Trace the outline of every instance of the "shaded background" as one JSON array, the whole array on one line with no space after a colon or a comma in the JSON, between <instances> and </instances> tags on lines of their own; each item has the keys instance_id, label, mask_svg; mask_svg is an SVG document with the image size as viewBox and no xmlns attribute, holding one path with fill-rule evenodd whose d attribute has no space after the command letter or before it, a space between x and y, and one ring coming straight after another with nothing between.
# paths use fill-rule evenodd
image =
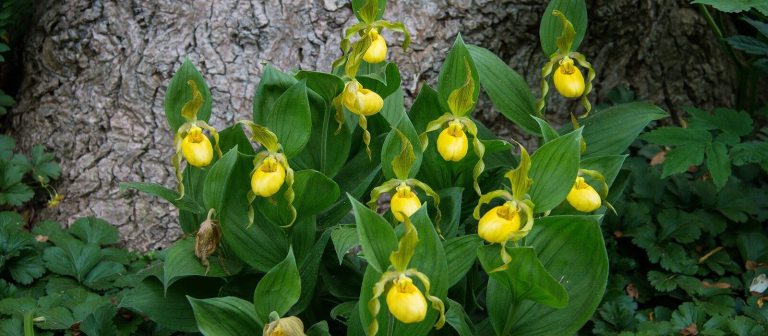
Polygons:
<instances>
[{"instance_id":1,"label":"shaded background","mask_svg":"<svg viewBox=\"0 0 768 336\"><path fill-rule=\"evenodd\" d=\"M38 142L46 145L61 160L62 176L56 187L66 198L59 207L37 215L70 223L80 216L97 215L118 226L129 248L147 250L165 246L180 235L174 207L148 195L118 192L118 183L126 181L157 182L173 188L176 182L170 162L172 137L163 114L163 101L167 83L186 55L193 60L208 82L213 96L212 126L221 129L237 120L251 117L251 99L266 62L284 70L307 69L329 71L331 61L341 54L338 47L343 29L356 22L347 0L271 0L261 1L233 0L201 1L156 0L152 1L48 0L35 2L35 13L22 51L23 79L10 124L21 147L27 149ZM640 97L674 113L689 104L705 108L734 105L735 70L724 64L717 40L695 8L683 0L588 0L589 28L580 51L588 57L597 71L593 101L604 102L609 91L618 85L626 85ZM413 36L412 49L405 53L397 46L403 36L384 34L390 44L389 56L399 64L407 96L414 97L421 82L434 84L441 64L457 33L461 32L466 42L490 49L526 78L537 96L541 67L546 60L538 45L538 26L547 1L428 0L408 1L390 1L385 19L404 21ZM477 107L477 117L503 136L521 139L521 134L483 99ZM552 119L561 120L572 103L553 96L548 112Z\"/></svg>"}]
</instances>

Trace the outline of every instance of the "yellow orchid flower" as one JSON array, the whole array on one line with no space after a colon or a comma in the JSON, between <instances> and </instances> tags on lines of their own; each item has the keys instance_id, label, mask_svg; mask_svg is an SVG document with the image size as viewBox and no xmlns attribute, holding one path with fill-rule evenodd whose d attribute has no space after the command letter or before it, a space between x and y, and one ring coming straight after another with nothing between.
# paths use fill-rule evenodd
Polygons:
<instances>
[{"instance_id":1,"label":"yellow orchid flower","mask_svg":"<svg viewBox=\"0 0 768 336\"><path fill-rule=\"evenodd\" d=\"M201 128L193 125L183 139L182 147L181 148L183 157L184 157L188 164L200 168L208 166L213 158L213 148L211 143L207 136L204 135Z\"/></svg>"},{"instance_id":2,"label":"yellow orchid flower","mask_svg":"<svg viewBox=\"0 0 768 336\"><path fill-rule=\"evenodd\" d=\"M595 189L590 185L586 183L583 177L578 176L566 198L569 204L579 211L584 212L591 212L597 209L601 206L601 197Z\"/></svg>"},{"instance_id":3,"label":"yellow orchid flower","mask_svg":"<svg viewBox=\"0 0 768 336\"><path fill-rule=\"evenodd\" d=\"M383 62L386 58L387 51L387 47L386 40L380 35L376 29L372 29L369 34L371 41L370 45L363 56L363 60L369 63L374 64Z\"/></svg>"},{"instance_id":4,"label":"yellow orchid flower","mask_svg":"<svg viewBox=\"0 0 768 336\"><path fill-rule=\"evenodd\" d=\"M409 186L405 184L402 184L397 187L395 192L390 201L390 208L396 220L401 222L404 221L404 216L410 217L414 213L421 207L421 203L417 195L413 192Z\"/></svg>"},{"instance_id":5,"label":"yellow orchid flower","mask_svg":"<svg viewBox=\"0 0 768 336\"><path fill-rule=\"evenodd\" d=\"M448 123L448 125L439 135L437 141L437 151L445 161L460 161L466 156L468 148L468 140L463 128L464 128L460 121L455 120Z\"/></svg>"},{"instance_id":6,"label":"yellow orchid flower","mask_svg":"<svg viewBox=\"0 0 768 336\"><path fill-rule=\"evenodd\" d=\"M252 175L251 182L251 187L254 194L263 197L270 197L279 191L285 181L286 173L285 167L280 163L272 155L263 160L261 164L257 167Z\"/></svg>"},{"instance_id":7,"label":"yellow orchid flower","mask_svg":"<svg viewBox=\"0 0 768 336\"><path fill-rule=\"evenodd\" d=\"M554 85L557 90L563 97L570 98L580 98L584 92L585 88L584 79L579 69L573 65L573 60L566 56L566 57L559 61L559 66L555 72L553 79Z\"/></svg>"},{"instance_id":8,"label":"yellow orchid flower","mask_svg":"<svg viewBox=\"0 0 768 336\"><path fill-rule=\"evenodd\" d=\"M478 228L478 235L483 239L491 243L503 243L509 240L511 236L521 228L521 224L520 209L512 202L508 202L503 205L497 206L488 211L479 221Z\"/></svg>"},{"instance_id":9,"label":"yellow orchid flower","mask_svg":"<svg viewBox=\"0 0 768 336\"><path fill-rule=\"evenodd\" d=\"M420 322L424 320L427 312L427 301L422 293L413 283L412 279L402 274L398 278L394 280L392 285L387 293L386 300L390 313L399 321L407 324Z\"/></svg>"}]
</instances>

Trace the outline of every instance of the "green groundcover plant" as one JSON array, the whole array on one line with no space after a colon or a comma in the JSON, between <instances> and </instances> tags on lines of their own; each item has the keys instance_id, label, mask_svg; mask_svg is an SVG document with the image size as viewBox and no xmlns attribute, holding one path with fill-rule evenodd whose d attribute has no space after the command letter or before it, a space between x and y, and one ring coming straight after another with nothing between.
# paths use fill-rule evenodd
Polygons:
<instances>
[{"instance_id":1,"label":"green groundcover plant","mask_svg":"<svg viewBox=\"0 0 768 336\"><path fill-rule=\"evenodd\" d=\"M649 122L666 117L666 113L651 104L634 102L593 110L589 98L595 73L586 56L577 51L586 33L587 13L584 0L552 0L541 21L542 72L541 97L535 98L523 78L487 49L466 44L459 35L444 60L435 89L425 83L407 112L397 64L387 61L387 35L403 36L403 50L407 50L411 37L402 23L384 20L386 0L352 0L352 6L359 23L347 28L331 73L303 70L288 73L267 65L253 97L253 117L219 131L207 123L215 108L203 75L186 59L168 84L164 111L174 138L173 164L178 183L174 190L149 182L123 182L121 189L136 189L163 198L178 208L180 226L186 235L154 258L86 259L77 256L105 248L75 233L81 243L53 241L51 260L74 260L72 270L52 261L48 271L71 278L67 282L114 298L114 304L88 314L67 306L79 333L94 334L83 326L92 317L119 332L115 312L135 312L154 322L128 331L155 334L199 332L208 335L434 335L564 335L576 333L592 316L606 291L609 263L601 229L603 215L622 191L612 186L627 156L623 154ZM541 139L535 151L499 138L471 116L482 88L497 110L527 133ZM0 313L11 315L10 328L23 327L26 336L54 321L48 301L14 297L30 309ZM557 131L545 118L550 84L563 97L581 100L580 108L571 112L572 125ZM133 275L119 280L110 277L119 269ZM108 272L91 273L106 261ZM36 293L52 296L47 287Z\"/></svg>"}]
</instances>

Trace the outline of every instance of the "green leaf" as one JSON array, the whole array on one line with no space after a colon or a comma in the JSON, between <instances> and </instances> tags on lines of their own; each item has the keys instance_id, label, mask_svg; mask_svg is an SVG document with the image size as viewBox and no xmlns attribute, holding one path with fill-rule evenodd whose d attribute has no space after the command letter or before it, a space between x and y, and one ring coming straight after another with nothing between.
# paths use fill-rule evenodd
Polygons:
<instances>
[{"instance_id":1,"label":"green leaf","mask_svg":"<svg viewBox=\"0 0 768 336\"><path fill-rule=\"evenodd\" d=\"M36 279L41 277L45 272L45 267L42 259L35 253L25 253L20 256L12 259L7 263L5 267L9 272L14 281L23 285L29 285Z\"/></svg>"},{"instance_id":2,"label":"green leaf","mask_svg":"<svg viewBox=\"0 0 768 336\"><path fill-rule=\"evenodd\" d=\"M131 183L120 183L120 191L122 192L128 189L134 189L159 197L169 202L176 207L181 210L187 211L199 214L203 212L203 208L187 195L183 198L179 200L179 194L176 190L172 190L155 183L129 182Z\"/></svg>"},{"instance_id":3,"label":"green leaf","mask_svg":"<svg viewBox=\"0 0 768 336\"><path fill-rule=\"evenodd\" d=\"M512 69L503 61L487 49L472 45L466 46L474 61L482 87L488 95L496 109L508 119L530 134L537 135L542 133L532 117L536 112L535 98L531 92L527 83L524 78Z\"/></svg>"},{"instance_id":4,"label":"green leaf","mask_svg":"<svg viewBox=\"0 0 768 336\"><path fill-rule=\"evenodd\" d=\"M664 292L670 292L677 288L677 283L674 275L668 275L661 272L655 271L648 271L647 277L652 286L659 291Z\"/></svg>"},{"instance_id":5,"label":"green leaf","mask_svg":"<svg viewBox=\"0 0 768 336\"><path fill-rule=\"evenodd\" d=\"M531 158L532 164L529 175L533 182L529 193L534 204L536 213L545 212L552 209L564 201L574 182L579 168L580 152L579 141L583 130L579 129L546 143L535 152Z\"/></svg>"},{"instance_id":6,"label":"green leaf","mask_svg":"<svg viewBox=\"0 0 768 336\"><path fill-rule=\"evenodd\" d=\"M226 153L236 147L240 153L247 155L255 155L256 153L248 137L244 131L242 125L236 124L219 131L219 145L221 152Z\"/></svg>"},{"instance_id":7,"label":"green leaf","mask_svg":"<svg viewBox=\"0 0 768 336\"><path fill-rule=\"evenodd\" d=\"M701 164L704 158L705 144L691 144L687 145L683 145L670 150L666 155L663 167L661 178L665 178L669 176L687 171L690 166L697 166Z\"/></svg>"},{"instance_id":8,"label":"green leaf","mask_svg":"<svg viewBox=\"0 0 768 336\"><path fill-rule=\"evenodd\" d=\"M356 79L362 84L364 88L371 90L379 94L382 99L385 99L397 91L401 85L401 77L399 69L395 63L385 63L381 65L366 64L370 71L366 74L356 76Z\"/></svg>"},{"instance_id":9,"label":"green leaf","mask_svg":"<svg viewBox=\"0 0 768 336\"><path fill-rule=\"evenodd\" d=\"M238 158L238 152L237 147L234 147L212 165L208 173L205 178L203 188L203 198L206 209L213 209L217 211L221 211L224 202L227 196L227 188L230 184L231 172Z\"/></svg>"},{"instance_id":10,"label":"green leaf","mask_svg":"<svg viewBox=\"0 0 768 336\"><path fill-rule=\"evenodd\" d=\"M0 334L8 336L24 336L23 327L23 322L21 318L13 317L14 318L0 320Z\"/></svg>"},{"instance_id":11,"label":"green leaf","mask_svg":"<svg viewBox=\"0 0 768 336\"><path fill-rule=\"evenodd\" d=\"M44 252L43 257L47 268L55 273L63 275L68 275L73 277L82 283L87 275L99 262L101 255L98 245L90 244L86 244L74 239L65 239L56 246L47 248Z\"/></svg>"},{"instance_id":12,"label":"green leaf","mask_svg":"<svg viewBox=\"0 0 768 336\"><path fill-rule=\"evenodd\" d=\"M30 150L31 162L31 168L33 177L38 181L42 180L44 183L48 183L52 180L59 179L61 172L60 165L56 162L53 154L45 152L45 147L41 145L36 145Z\"/></svg>"},{"instance_id":13,"label":"green leaf","mask_svg":"<svg viewBox=\"0 0 768 336\"><path fill-rule=\"evenodd\" d=\"M354 227L337 226L331 230L331 239L335 248L339 263L341 265L345 255L352 249L356 246L360 246L358 233L356 228Z\"/></svg>"},{"instance_id":14,"label":"green leaf","mask_svg":"<svg viewBox=\"0 0 768 336\"><path fill-rule=\"evenodd\" d=\"M449 104L449 98L454 91L464 86L467 81L467 67L471 74L471 100L463 109L463 111L452 111L455 113L463 113L458 116L462 116L470 113L478 99L479 93L479 83L478 72L475 67L473 60L460 35L458 35L443 64L438 79L438 91L440 104L443 111L447 112L451 111Z\"/></svg>"},{"instance_id":15,"label":"green leaf","mask_svg":"<svg viewBox=\"0 0 768 336\"><path fill-rule=\"evenodd\" d=\"M297 212L298 219L305 219L318 214L330 207L339 197L340 192L337 184L332 180L316 171L310 170L303 170L295 173L294 178L295 179L293 187L296 197L293 204ZM284 197L270 198L257 198L253 205L261 215L271 223L278 226L286 224L290 219L288 203ZM323 195L323 197L318 197L315 195Z\"/></svg>"},{"instance_id":16,"label":"green leaf","mask_svg":"<svg viewBox=\"0 0 768 336\"><path fill-rule=\"evenodd\" d=\"M111 336L116 335L118 331L117 328L113 322L113 318L117 315L117 308L111 304L107 304L102 306L91 314L84 320L80 324L80 330L84 332L88 335Z\"/></svg>"},{"instance_id":17,"label":"green leaf","mask_svg":"<svg viewBox=\"0 0 768 336\"><path fill-rule=\"evenodd\" d=\"M577 50L586 33L587 25L587 10L585 0L552 0L544 11L539 30L540 40L543 52L548 57L552 55L558 50L557 43L558 38L562 35L563 30L563 26L559 19L551 13L555 10L562 12L572 24L576 32L570 51Z\"/></svg>"},{"instance_id":18,"label":"green leaf","mask_svg":"<svg viewBox=\"0 0 768 336\"><path fill-rule=\"evenodd\" d=\"M753 20L747 17L742 17L741 19L753 26L756 29L765 37L768 38L768 23L759 21L757 20Z\"/></svg>"},{"instance_id":19,"label":"green leaf","mask_svg":"<svg viewBox=\"0 0 768 336\"><path fill-rule=\"evenodd\" d=\"M119 303L117 307L130 309L140 312L164 327L177 331L188 332L198 332L197 326L192 308L187 298L192 297L200 299L218 296L218 291L221 284L220 280L208 278L189 278L183 279L171 286L165 296L162 283L153 277L149 277L137 284L135 288L128 291Z\"/></svg>"},{"instance_id":20,"label":"green leaf","mask_svg":"<svg viewBox=\"0 0 768 336\"><path fill-rule=\"evenodd\" d=\"M5 160L10 160L13 155L13 149L15 148L16 142L14 138L6 135L0 135L0 158L3 158Z\"/></svg>"},{"instance_id":21,"label":"green leaf","mask_svg":"<svg viewBox=\"0 0 768 336\"><path fill-rule=\"evenodd\" d=\"M163 282L165 291L177 281L183 278L192 276L225 277L238 273L242 268L242 264L238 261L223 258L219 255L214 255L209 257L209 269L202 265L200 260L195 256L195 240L192 236L178 241L166 250L165 262L163 264Z\"/></svg>"},{"instance_id":22,"label":"green leaf","mask_svg":"<svg viewBox=\"0 0 768 336\"><path fill-rule=\"evenodd\" d=\"M386 100L385 105L396 97L400 100L384 107L387 111L391 105L400 110L398 115L392 115L389 119L393 120L392 129L386 137L382 146L381 154L382 170L386 178L392 178L405 179L415 176L419 170L423 159L423 152L418 134L411 122L411 121L402 108L403 103L401 94L391 96ZM398 169L402 170L399 176L394 166L400 155L404 154L404 149L406 155L410 156L409 151L413 154L411 166L406 170L407 162L403 162L403 166ZM411 149L403 148L403 136L409 142ZM386 114L386 111L381 112Z\"/></svg>"},{"instance_id":23,"label":"green leaf","mask_svg":"<svg viewBox=\"0 0 768 336\"><path fill-rule=\"evenodd\" d=\"M335 98L341 94L344 88L344 83L341 78L333 74L311 71L301 70L295 75L296 79L305 81L307 86L312 92L316 93L325 100L326 103L330 104Z\"/></svg>"},{"instance_id":24,"label":"green leaf","mask_svg":"<svg viewBox=\"0 0 768 336\"><path fill-rule=\"evenodd\" d=\"M504 264L500 257L500 245L493 244L479 247L477 251L478 258L486 273L497 281L511 290L516 303L525 300L530 300L555 308L564 308L568 302L568 294L563 286L549 274L536 256L534 249L530 247L522 247L506 248L512 260L504 270L494 271Z\"/></svg>"},{"instance_id":25,"label":"green leaf","mask_svg":"<svg viewBox=\"0 0 768 336\"><path fill-rule=\"evenodd\" d=\"M693 129L714 130L721 130L729 134L741 137L750 134L753 128L753 121L749 114L744 111L737 111L732 109L716 108L711 114L702 110L694 108L687 108L686 110L692 117L689 122L688 127Z\"/></svg>"},{"instance_id":26,"label":"green leaf","mask_svg":"<svg viewBox=\"0 0 768 336\"><path fill-rule=\"evenodd\" d=\"M670 127L662 127L641 135L641 138L649 142L660 145L672 146L695 145L704 145L710 143L712 140L712 136L708 131L690 128Z\"/></svg>"},{"instance_id":27,"label":"green leaf","mask_svg":"<svg viewBox=\"0 0 768 336\"><path fill-rule=\"evenodd\" d=\"M306 336L331 336L329 331L329 327L327 322L325 321L321 321L317 323L308 328L306 332Z\"/></svg>"},{"instance_id":28,"label":"green leaf","mask_svg":"<svg viewBox=\"0 0 768 336\"><path fill-rule=\"evenodd\" d=\"M396 128L395 128L390 132L397 135L401 144L401 150L391 163L393 172L396 178L403 180L410 178L410 173L416 160L416 155L414 151L414 147L404 133ZM382 153L382 157L386 157L386 154ZM387 147L385 143L385 152Z\"/></svg>"},{"instance_id":29,"label":"green leaf","mask_svg":"<svg viewBox=\"0 0 768 336\"><path fill-rule=\"evenodd\" d=\"M765 11L765 4L760 0L695 0L691 3L698 4L709 5L720 11L730 13L737 13L745 11L748 11L754 7L758 8L762 11Z\"/></svg>"},{"instance_id":30,"label":"green leaf","mask_svg":"<svg viewBox=\"0 0 768 336\"><path fill-rule=\"evenodd\" d=\"M83 284L93 289L100 290L104 290L110 288L113 282L122 276L126 275L126 268L121 264L110 261L102 261L92 268L83 281Z\"/></svg>"},{"instance_id":31,"label":"green leaf","mask_svg":"<svg viewBox=\"0 0 768 336\"><path fill-rule=\"evenodd\" d=\"M645 103L636 102L612 106L604 110L594 111L581 122L584 129L582 134L587 144L587 152L582 156L587 157L622 154L636 138L649 122L666 117L666 113L657 106Z\"/></svg>"},{"instance_id":32,"label":"green leaf","mask_svg":"<svg viewBox=\"0 0 768 336\"><path fill-rule=\"evenodd\" d=\"M706 155L707 159L706 163L714 183L716 187L720 190L725 186L731 174L731 164L725 144L719 142L715 142L706 147Z\"/></svg>"},{"instance_id":33,"label":"green leaf","mask_svg":"<svg viewBox=\"0 0 768 336\"><path fill-rule=\"evenodd\" d=\"M164 107L166 118L173 133L182 125L187 121L183 118L181 114L183 106L194 97L187 83L191 79L200 91L203 100L203 104L197 113L197 120L209 121L211 113L212 100L210 91L203 77L189 59L185 58L184 62L171 79L165 94Z\"/></svg>"},{"instance_id":34,"label":"green leaf","mask_svg":"<svg viewBox=\"0 0 768 336\"><path fill-rule=\"evenodd\" d=\"M371 267L380 273L386 271L389 264L389 257L391 252L397 249L398 242L394 231L389 223L382 217L359 202L350 195L348 195L353 208L359 239L366 259Z\"/></svg>"},{"instance_id":35,"label":"green leaf","mask_svg":"<svg viewBox=\"0 0 768 336\"><path fill-rule=\"evenodd\" d=\"M33 314L37 310L38 304L36 299L27 297L22 297L20 298L7 298L0 301L0 315L9 315L16 316L20 317L27 314Z\"/></svg>"},{"instance_id":36,"label":"green leaf","mask_svg":"<svg viewBox=\"0 0 768 336\"><path fill-rule=\"evenodd\" d=\"M532 117L538 124L540 128L540 133L541 133L545 143L555 139L559 137L559 133L546 121L542 119L536 117Z\"/></svg>"},{"instance_id":37,"label":"green leaf","mask_svg":"<svg viewBox=\"0 0 768 336\"><path fill-rule=\"evenodd\" d=\"M16 103L12 96L11 96L0 90L0 106L9 107L15 105Z\"/></svg>"},{"instance_id":38,"label":"green leaf","mask_svg":"<svg viewBox=\"0 0 768 336\"><path fill-rule=\"evenodd\" d=\"M255 332L264 328L258 323L253 304L239 298L230 296L206 299L196 299L188 296L187 298L191 304L199 331L204 335L221 336L233 336L244 335L242 333Z\"/></svg>"},{"instance_id":39,"label":"green leaf","mask_svg":"<svg viewBox=\"0 0 768 336\"><path fill-rule=\"evenodd\" d=\"M93 217L86 217L76 220L70 227L69 232L80 239L87 244L106 245L116 244L120 239L118 230L113 226L104 220Z\"/></svg>"},{"instance_id":40,"label":"green leaf","mask_svg":"<svg viewBox=\"0 0 768 336\"><path fill-rule=\"evenodd\" d=\"M25 202L29 201L34 195L34 191L27 185L22 182L22 179L25 173L25 168L7 161L0 161L0 205L5 204L13 206L20 206Z\"/></svg>"},{"instance_id":41,"label":"green leaf","mask_svg":"<svg viewBox=\"0 0 768 336\"><path fill-rule=\"evenodd\" d=\"M447 279L448 277L448 287L452 287L458 283L467 273L475 262L477 254L476 255L477 248L482 245L482 240L476 235L472 234L457 237L444 241L443 245L446 255L446 259L451 261L451 266L448 270Z\"/></svg>"},{"instance_id":42,"label":"green leaf","mask_svg":"<svg viewBox=\"0 0 768 336\"><path fill-rule=\"evenodd\" d=\"M601 300L607 283L608 269L608 260L599 224L594 216L549 216L537 220L531 233L526 239L527 244L534 247L539 259L549 273L563 285L568 293L568 305L561 309L555 309L529 301L524 301L510 309L508 296L498 289L504 287L495 281L489 281L488 307L494 306L499 313L490 315L492 324L499 334L534 335L570 335L575 333L590 319ZM491 291L492 284L497 288Z\"/></svg>"},{"instance_id":43,"label":"green leaf","mask_svg":"<svg viewBox=\"0 0 768 336\"><path fill-rule=\"evenodd\" d=\"M289 250L288 254L285 259L274 267L260 280L255 289L254 294L254 304L256 315L256 319L261 325L265 325L270 321L269 316L271 312L276 311L279 316L282 316L299 300L301 291L301 283L300 276L292 250Z\"/></svg>"},{"instance_id":44,"label":"green leaf","mask_svg":"<svg viewBox=\"0 0 768 336\"><path fill-rule=\"evenodd\" d=\"M293 85L286 91L275 101L271 111L268 115L264 125L276 134L286 156L290 159L297 154L303 149L310 137L309 133L312 128L312 121L307 93L306 83L302 81Z\"/></svg>"},{"instance_id":45,"label":"green leaf","mask_svg":"<svg viewBox=\"0 0 768 336\"><path fill-rule=\"evenodd\" d=\"M358 20L362 22L371 23L382 18L386 8L387 0L352 0L352 8L354 13ZM364 8L366 4L373 5L375 10L367 14L364 14Z\"/></svg>"},{"instance_id":46,"label":"green leaf","mask_svg":"<svg viewBox=\"0 0 768 336\"><path fill-rule=\"evenodd\" d=\"M267 118L273 110L276 100L289 88L299 81L297 79L280 71L271 65L267 64L263 71L262 76L253 98L253 121L258 124L267 125Z\"/></svg>"},{"instance_id":47,"label":"green leaf","mask_svg":"<svg viewBox=\"0 0 768 336\"><path fill-rule=\"evenodd\" d=\"M467 315L462 305L455 301L448 299L447 309L446 314L446 322L453 327L460 336L468 336L477 335L477 334L473 327L471 319Z\"/></svg>"}]
</instances>

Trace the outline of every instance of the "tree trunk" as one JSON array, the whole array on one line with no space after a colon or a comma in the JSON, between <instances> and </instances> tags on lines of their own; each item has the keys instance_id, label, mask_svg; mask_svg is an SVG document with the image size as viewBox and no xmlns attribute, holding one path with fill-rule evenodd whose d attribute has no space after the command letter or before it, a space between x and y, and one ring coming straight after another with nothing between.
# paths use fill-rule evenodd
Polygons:
<instances>
[{"instance_id":1,"label":"tree trunk","mask_svg":"<svg viewBox=\"0 0 768 336\"><path fill-rule=\"evenodd\" d=\"M180 235L174 209L167 203L146 195L118 192L119 181L142 181L160 183L173 188L175 180L170 162L172 137L163 114L163 100L167 83L185 56L190 58L200 69L212 90L214 111L211 125L220 128L251 116L251 100L266 62L283 69L329 69L333 59L339 56L339 41L344 28L356 22L346 0L311 1L307 0L125 1L48 0L36 2L36 19L24 48L24 79L16 107L12 113L12 126L21 146L26 149L37 143L47 144L61 161L63 175L56 188L67 197L58 208L45 211L41 216L70 223L79 216L97 215L119 227L127 246L143 251L165 246ZM604 101L610 89L624 83L643 99L673 110L689 104L702 107L731 106L734 99L734 70L726 65L716 40L697 11L684 0L589 0L589 30L581 49L597 70L593 100ZM546 4L540 0L496 1L482 0L390 1L385 18L404 21L413 35L412 50L404 54L396 45L403 37L385 33L391 47L389 55L400 65L406 94L413 98L421 81L434 84L442 62L457 33L461 32L466 42L489 48L525 77L537 95L541 67L546 60L538 45L538 25ZM481 101L479 117L504 136L520 138L520 133L485 103ZM548 111L562 111L568 102L555 97ZM553 117L562 123L562 112Z\"/></svg>"}]
</instances>

